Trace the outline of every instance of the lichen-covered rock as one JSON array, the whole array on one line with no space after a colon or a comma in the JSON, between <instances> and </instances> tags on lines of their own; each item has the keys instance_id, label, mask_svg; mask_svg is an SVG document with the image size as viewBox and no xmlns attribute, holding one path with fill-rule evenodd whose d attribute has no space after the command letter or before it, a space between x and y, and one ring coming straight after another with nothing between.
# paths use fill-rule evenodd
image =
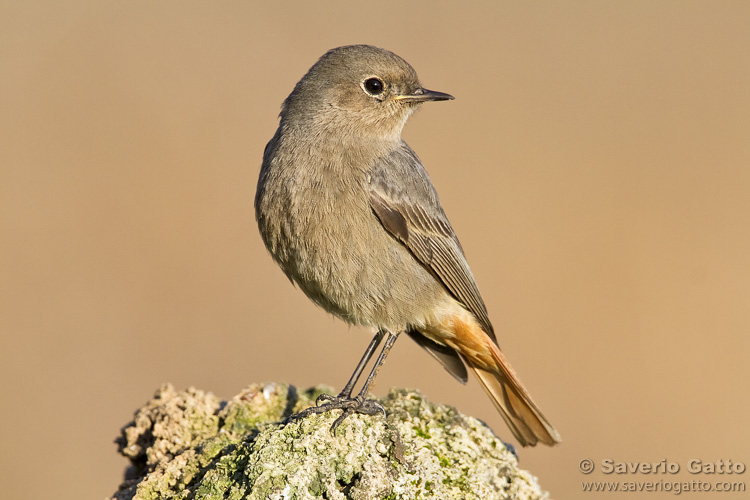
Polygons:
<instances>
[{"instance_id":1,"label":"lichen-covered rock","mask_svg":"<svg viewBox=\"0 0 750 500\"><path fill-rule=\"evenodd\" d=\"M300 393L292 386L271 383L251 385L229 401L222 402L212 395L191 388L178 394L170 385L162 386L151 401L137 412L134 421L125 427L117 441L120 452L132 461L125 480L113 497L117 500L136 499L362 499L545 499L547 495L528 472L518 469L516 458L486 425L475 419L458 413L454 408L429 402L418 391L394 390L380 402L387 411L387 417L354 415L345 420L333 435L329 428L340 412L316 415L283 426L278 423L292 413L312 405L321 392L334 392L323 385Z\"/></svg>"}]
</instances>

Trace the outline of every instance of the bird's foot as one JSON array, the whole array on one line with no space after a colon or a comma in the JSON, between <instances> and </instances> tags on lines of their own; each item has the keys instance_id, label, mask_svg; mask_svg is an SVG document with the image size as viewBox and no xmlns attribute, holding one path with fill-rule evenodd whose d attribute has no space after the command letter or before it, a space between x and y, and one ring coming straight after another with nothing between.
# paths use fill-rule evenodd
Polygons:
<instances>
[{"instance_id":1,"label":"bird's foot","mask_svg":"<svg viewBox=\"0 0 750 500\"><path fill-rule=\"evenodd\" d=\"M377 402L373 400L367 399L361 394L354 397L342 395L337 396L333 396L326 394L321 394L316 400L316 406L310 407L290 416L285 420L284 424L303 419L313 414L320 414L339 409L343 412L333 423L330 430L334 435L338 426L347 418L353 414L357 413L374 416L380 413L385 417L386 415L385 409Z\"/></svg>"}]
</instances>

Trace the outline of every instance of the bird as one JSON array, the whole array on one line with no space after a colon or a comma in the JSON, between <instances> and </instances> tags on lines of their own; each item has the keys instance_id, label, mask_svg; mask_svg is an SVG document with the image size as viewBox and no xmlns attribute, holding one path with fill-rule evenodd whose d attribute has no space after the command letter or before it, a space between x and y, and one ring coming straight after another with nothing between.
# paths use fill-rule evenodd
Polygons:
<instances>
[{"instance_id":1,"label":"bird","mask_svg":"<svg viewBox=\"0 0 750 500\"><path fill-rule=\"evenodd\" d=\"M350 324L372 328L376 333L344 389L336 396L322 395L315 405L293 416L293 420L338 409L343 411L332 426L332 431L350 415L386 413L376 401L367 398L369 387L400 333L405 333L430 354L460 382L466 384L469 371L473 373L520 444L527 447L540 443L552 446L562 441L559 434L544 416L501 351L485 305L462 248L443 209L437 193L419 157L400 136L409 117L424 102L453 100L453 95L424 88L412 66L393 52L369 45L349 45L329 50L308 70L282 104L277 131L265 147L255 198L256 221L266 248L288 278L317 305ZM382 342L383 346L360 392L353 397L354 387Z\"/></svg>"}]
</instances>

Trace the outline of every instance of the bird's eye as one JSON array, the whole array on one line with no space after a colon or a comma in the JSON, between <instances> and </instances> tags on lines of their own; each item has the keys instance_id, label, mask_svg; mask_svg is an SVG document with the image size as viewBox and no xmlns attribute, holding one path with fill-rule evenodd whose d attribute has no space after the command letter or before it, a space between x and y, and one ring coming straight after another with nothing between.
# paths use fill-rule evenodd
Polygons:
<instances>
[{"instance_id":1,"label":"bird's eye","mask_svg":"<svg viewBox=\"0 0 750 500\"><path fill-rule=\"evenodd\" d=\"M376 78L369 78L364 83L364 87L367 92L373 96L378 95L382 93L384 89L384 84L380 79Z\"/></svg>"}]
</instances>

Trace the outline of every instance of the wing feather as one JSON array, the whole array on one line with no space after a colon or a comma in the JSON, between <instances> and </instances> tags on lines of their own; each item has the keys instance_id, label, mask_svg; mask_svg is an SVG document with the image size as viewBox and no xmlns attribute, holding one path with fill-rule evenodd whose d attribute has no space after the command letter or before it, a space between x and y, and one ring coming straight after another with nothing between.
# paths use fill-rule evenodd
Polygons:
<instances>
[{"instance_id":1,"label":"wing feather","mask_svg":"<svg viewBox=\"0 0 750 500\"><path fill-rule=\"evenodd\" d=\"M435 275L451 294L476 317L485 332L496 342L493 329L488 317L487 311L461 246L444 212L426 171L413 151L402 141L402 147L373 166L370 175L370 200L371 208L386 230L409 249L412 253L431 273Z\"/></svg>"}]
</instances>

